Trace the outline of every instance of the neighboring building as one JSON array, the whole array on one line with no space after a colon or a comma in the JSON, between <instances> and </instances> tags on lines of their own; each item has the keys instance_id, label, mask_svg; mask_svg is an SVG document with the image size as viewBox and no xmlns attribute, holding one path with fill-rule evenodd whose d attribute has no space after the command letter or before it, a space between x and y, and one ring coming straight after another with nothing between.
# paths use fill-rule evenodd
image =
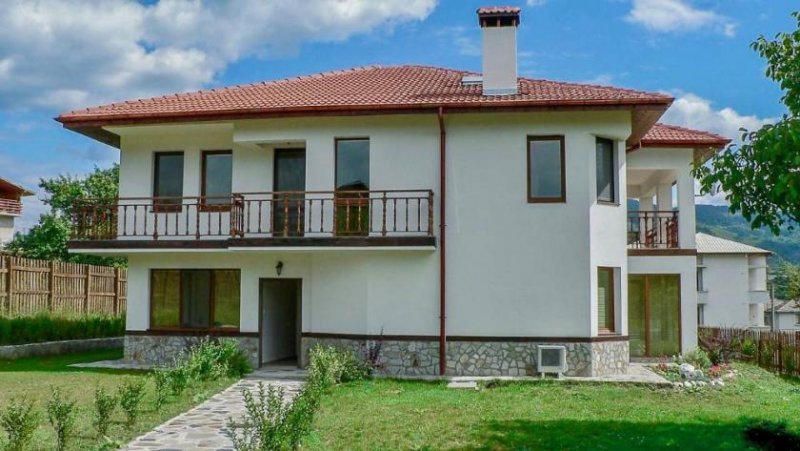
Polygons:
<instances>
[{"instance_id":1,"label":"neighboring building","mask_svg":"<svg viewBox=\"0 0 800 451\"><path fill-rule=\"evenodd\" d=\"M30 196L34 195L34 193L6 179L0 178L0 248L13 239L15 228L15 220L22 214L22 197Z\"/></svg>"},{"instance_id":2,"label":"neighboring building","mask_svg":"<svg viewBox=\"0 0 800 451\"><path fill-rule=\"evenodd\" d=\"M791 331L796 330L800 330L800 304L796 301L774 300L774 315L773 312L773 304L769 302L765 304L764 321L765 325L771 328L774 319L775 326L773 330L786 330Z\"/></svg>"},{"instance_id":3,"label":"neighboring building","mask_svg":"<svg viewBox=\"0 0 800 451\"><path fill-rule=\"evenodd\" d=\"M763 327L765 303L770 301L767 285L767 258L772 252L763 249L701 233L696 235L697 253L698 324L707 326L730 327Z\"/></svg>"},{"instance_id":4,"label":"neighboring building","mask_svg":"<svg viewBox=\"0 0 800 451\"><path fill-rule=\"evenodd\" d=\"M570 374L587 376L626 372L630 356L670 355L696 347L696 268L693 161L702 161L729 141L716 135L656 123L674 99L664 94L516 77L516 47L519 8L479 9L483 38L483 74L423 66L368 67L96 107L62 114L58 119L66 127L120 149L120 199L114 203L77 206L71 251L128 257L126 357L149 362L168 359L192 337L208 334L236 337L256 364L299 356L302 363L310 346L321 342L356 347L380 339L386 371L395 374L533 374L536 370L536 344L563 344L566 348ZM627 198L639 199L639 211L627 211Z\"/></svg>"}]
</instances>

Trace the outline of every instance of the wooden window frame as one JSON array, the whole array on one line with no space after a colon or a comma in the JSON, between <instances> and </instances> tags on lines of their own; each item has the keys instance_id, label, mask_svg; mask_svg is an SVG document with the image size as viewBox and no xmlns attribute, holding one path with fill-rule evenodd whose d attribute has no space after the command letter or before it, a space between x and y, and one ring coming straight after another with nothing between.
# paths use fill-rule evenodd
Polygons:
<instances>
[{"instance_id":1,"label":"wooden window frame","mask_svg":"<svg viewBox=\"0 0 800 451\"><path fill-rule=\"evenodd\" d=\"M336 222L336 218L338 214L338 206L348 204L351 208L360 206L370 208L370 200L369 195L371 188L371 180L367 181L368 185L365 198L355 197L346 197L347 201L342 201L339 195L338 178L338 163L339 143L342 141L367 141L369 145L369 150L368 154L370 159L372 154L371 145L371 140L369 136L357 136L353 137L334 137L334 222ZM370 232L370 225L368 222L366 229L360 233L348 232L350 233L343 233L336 230L338 226L334 225L334 236L369 236ZM370 170L370 179L372 174ZM371 212L369 216L371 219Z\"/></svg>"},{"instance_id":2,"label":"wooden window frame","mask_svg":"<svg viewBox=\"0 0 800 451\"><path fill-rule=\"evenodd\" d=\"M183 208L182 201L177 204L164 204L156 202L157 194L159 191L159 180L158 176L159 170L159 156L170 156L181 155L183 159L182 172L185 167L185 151L155 151L153 154L153 179L152 190L153 202L152 209L154 213L175 212L180 212ZM181 197L183 197L183 187L181 187Z\"/></svg>"},{"instance_id":3,"label":"wooden window frame","mask_svg":"<svg viewBox=\"0 0 800 451\"><path fill-rule=\"evenodd\" d=\"M206 197L207 165L206 157L210 155L230 155L232 161L233 155L232 150L205 150L201 152L201 197L198 203L198 207L199 211L208 212L218 212L216 211L226 212L231 210L231 204L206 204ZM232 186L231 188L231 193L233 193ZM232 176L230 180L234 180Z\"/></svg>"},{"instance_id":4,"label":"wooden window frame","mask_svg":"<svg viewBox=\"0 0 800 451\"><path fill-rule=\"evenodd\" d=\"M213 273L216 271L237 271L239 274L239 282L241 286L241 268L151 268L149 274L149 320L148 331L165 332L205 332L214 333L239 332L241 327L241 318L239 327L214 327L216 301L215 292L216 278ZM153 327L154 318L153 285L152 287L153 274L157 271L178 271L178 283L180 288L178 316L179 324L183 316L183 271L210 271L209 284L209 321L211 326L207 328L191 328L179 326L176 327L164 326ZM241 287L240 288L239 304L241 313Z\"/></svg>"},{"instance_id":5,"label":"wooden window frame","mask_svg":"<svg viewBox=\"0 0 800 451\"><path fill-rule=\"evenodd\" d=\"M609 275L609 292L606 296L606 300L610 299L611 301L607 308L610 312L611 323L610 328L601 328L599 325L599 316L598 319L598 335L610 335L617 334L616 305L616 280L617 268L611 267L607 267L597 266L598 280L598 289L599 287L599 276L601 272L607 272ZM597 309L599 314L599 304Z\"/></svg>"},{"instance_id":6,"label":"wooden window frame","mask_svg":"<svg viewBox=\"0 0 800 451\"><path fill-rule=\"evenodd\" d=\"M595 154L597 154L597 143L603 141L611 144L611 157L612 161L611 164L612 168L611 175L611 199L601 198L599 193L596 189L596 199L598 204L607 205L612 205L616 206L620 205L618 198L618 176L616 168L618 160L617 159L617 142L613 139L597 136L595 138L596 143ZM595 175L597 178L598 171L596 163L597 159L595 155Z\"/></svg>"},{"instance_id":7,"label":"wooden window frame","mask_svg":"<svg viewBox=\"0 0 800 451\"><path fill-rule=\"evenodd\" d=\"M566 171L565 148L565 135L527 135L526 148L527 170L526 176L527 180L527 191L526 195L528 203L566 203ZM531 192L532 184L532 176L531 171L532 167L531 150L531 142L536 141L559 141L560 145L560 166L561 164L560 183L561 195L558 197L549 197L533 196Z\"/></svg>"}]
</instances>

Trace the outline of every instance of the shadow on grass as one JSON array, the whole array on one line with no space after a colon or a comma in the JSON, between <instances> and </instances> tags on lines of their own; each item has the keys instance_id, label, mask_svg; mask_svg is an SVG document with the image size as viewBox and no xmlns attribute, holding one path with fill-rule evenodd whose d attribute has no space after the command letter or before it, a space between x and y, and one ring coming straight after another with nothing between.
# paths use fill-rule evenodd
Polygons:
<instances>
[{"instance_id":1,"label":"shadow on grass","mask_svg":"<svg viewBox=\"0 0 800 451\"><path fill-rule=\"evenodd\" d=\"M507 421L489 421L481 424L473 434L472 442L479 445L458 449L463 450L529 450L552 449L579 450L589 449L598 450L646 450L673 449L693 450L700 449L757 449L748 444L744 436L747 419L741 421L718 424L700 423L641 423L618 421L578 421L574 420L540 421L517 420Z\"/></svg>"},{"instance_id":2,"label":"shadow on grass","mask_svg":"<svg viewBox=\"0 0 800 451\"><path fill-rule=\"evenodd\" d=\"M77 363L84 363L105 360L115 360L120 359L124 356L121 348L114 348L112 349L98 350L89 352L51 356L43 356L31 357L13 360L0 360L0 373L7 372L76 372L110 374L141 374L141 371L133 370L121 370L98 368L80 368L68 366Z\"/></svg>"}]
</instances>

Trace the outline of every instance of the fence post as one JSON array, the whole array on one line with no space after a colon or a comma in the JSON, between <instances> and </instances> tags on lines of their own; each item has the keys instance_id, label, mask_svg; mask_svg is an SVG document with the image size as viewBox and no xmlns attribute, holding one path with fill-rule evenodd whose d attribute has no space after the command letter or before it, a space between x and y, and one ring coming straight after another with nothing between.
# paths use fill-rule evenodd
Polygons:
<instances>
[{"instance_id":1,"label":"fence post","mask_svg":"<svg viewBox=\"0 0 800 451\"><path fill-rule=\"evenodd\" d=\"M7 285L6 308L6 315L11 316L12 312L11 311L12 299L14 291L14 279L13 275L14 265L14 259L10 255L7 259Z\"/></svg>"},{"instance_id":2,"label":"fence post","mask_svg":"<svg viewBox=\"0 0 800 451\"><path fill-rule=\"evenodd\" d=\"M90 290L91 274L91 266L86 264L85 269L85 290L83 302L83 312L84 316L88 315L88 308L91 289Z\"/></svg>"},{"instance_id":3,"label":"fence post","mask_svg":"<svg viewBox=\"0 0 800 451\"><path fill-rule=\"evenodd\" d=\"M120 268L116 267L114 270L114 289L113 312L114 316L119 314L120 297L120 283L121 273Z\"/></svg>"},{"instance_id":4,"label":"fence post","mask_svg":"<svg viewBox=\"0 0 800 451\"><path fill-rule=\"evenodd\" d=\"M11 288L11 283L12 279L11 274L11 256L5 256L1 258L3 258L5 262L6 274L6 281L5 285L6 291L2 306L2 310L0 312L10 316Z\"/></svg>"},{"instance_id":5,"label":"fence post","mask_svg":"<svg viewBox=\"0 0 800 451\"><path fill-rule=\"evenodd\" d=\"M48 287L48 297L47 301L48 313L53 311L54 298L55 288L55 261L50 260L49 264Z\"/></svg>"}]
</instances>

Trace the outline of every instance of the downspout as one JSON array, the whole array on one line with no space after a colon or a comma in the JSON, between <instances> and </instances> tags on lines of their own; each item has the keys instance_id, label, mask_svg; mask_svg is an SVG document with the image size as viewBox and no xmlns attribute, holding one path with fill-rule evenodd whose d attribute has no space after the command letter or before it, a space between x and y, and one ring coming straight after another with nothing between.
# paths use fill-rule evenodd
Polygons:
<instances>
[{"instance_id":1,"label":"downspout","mask_svg":"<svg viewBox=\"0 0 800 451\"><path fill-rule=\"evenodd\" d=\"M440 221L439 228L439 255L440 259L439 264L440 270L439 279L440 283L439 306L439 374L444 376L446 368L446 132L444 122L444 114L443 107L440 106L437 113L440 135L439 141L440 147L439 151L440 163L440 177L439 186L440 194L439 217Z\"/></svg>"}]
</instances>

